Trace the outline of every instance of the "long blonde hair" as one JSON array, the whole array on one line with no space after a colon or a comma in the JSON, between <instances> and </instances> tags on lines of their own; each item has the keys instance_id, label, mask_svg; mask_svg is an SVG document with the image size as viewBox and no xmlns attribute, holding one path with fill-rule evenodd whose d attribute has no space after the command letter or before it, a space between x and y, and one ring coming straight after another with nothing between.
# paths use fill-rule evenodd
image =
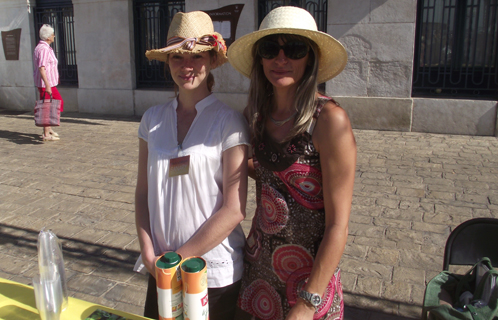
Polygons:
<instances>
[{"instance_id":1,"label":"long blonde hair","mask_svg":"<svg viewBox=\"0 0 498 320\"><path fill-rule=\"evenodd\" d=\"M252 52L253 60L251 74L251 79L248 102L249 120L252 132L255 137L261 139L264 131L264 125L258 125L257 122L264 124L271 114L273 106L271 97L273 94L273 86L266 77L261 62L261 58L257 52L257 49L260 43L269 39L276 42L280 38L284 43L293 40L302 40L310 46L308 61L304 74L296 90L293 106L297 112L295 120L295 125L288 135L285 140L287 140L306 131L315 111L316 106L317 80L319 55L320 53L317 45L311 40L305 37L289 34L275 34L263 38L259 40L253 45Z\"/></svg>"}]
</instances>

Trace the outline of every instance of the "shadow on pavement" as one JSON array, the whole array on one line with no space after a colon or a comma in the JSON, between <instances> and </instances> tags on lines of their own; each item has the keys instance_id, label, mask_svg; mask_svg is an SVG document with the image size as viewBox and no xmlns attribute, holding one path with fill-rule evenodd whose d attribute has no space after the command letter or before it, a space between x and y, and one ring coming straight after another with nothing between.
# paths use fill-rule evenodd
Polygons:
<instances>
[{"instance_id":1,"label":"shadow on pavement","mask_svg":"<svg viewBox=\"0 0 498 320\"><path fill-rule=\"evenodd\" d=\"M390 314L379 311L378 310L364 309L356 307L350 307L346 305L345 307L344 320L407 320L420 319L420 317L415 317L411 318L398 315Z\"/></svg>"},{"instance_id":2,"label":"shadow on pavement","mask_svg":"<svg viewBox=\"0 0 498 320\"><path fill-rule=\"evenodd\" d=\"M93 120L91 119L100 120L122 121L129 122L140 122L141 118L140 116L133 116L127 115L129 116L123 115L124 116L116 115L94 114L85 113L69 112L65 112L61 114L61 122L69 122L80 123L77 121L82 121L83 123L90 124L101 124L86 120Z\"/></svg>"},{"instance_id":3,"label":"shadow on pavement","mask_svg":"<svg viewBox=\"0 0 498 320\"><path fill-rule=\"evenodd\" d=\"M64 262L83 262L86 266L90 264L96 268L104 266L107 268L115 268L115 272L121 272L132 273L134 265L140 253L136 251L130 251L80 240L57 235L62 244ZM16 227L0 223L0 248L9 246L9 244L13 246L13 250L19 251L30 256L37 255L37 242L39 231L34 231L29 229Z\"/></svg>"},{"instance_id":4,"label":"shadow on pavement","mask_svg":"<svg viewBox=\"0 0 498 320\"><path fill-rule=\"evenodd\" d=\"M0 115L19 115L28 113L28 111L9 110L0 108Z\"/></svg>"},{"instance_id":5,"label":"shadow on pavement","mask_svg":"<svg viewBox=\"0 0 498 320\"><path fill-rule=\"evenodd\" d=\"M138 116L129 116L111 115L91 114L72 112L62 112L61 115L61 126L65 123L85 124L92 125L103 125L102 123L91 121L94 120L123 121L124 122L135 122L139 123L142 117ZM33 120L33 125L34 123L33 112L19 111L12 111L4 110L0 109L0 116L11 118Z\"/></svg>"},{"instance_id":6,"label":"shadow on pavement","mask_svg":"<svg viewBox=\"0 0 498 320\"><path fill-rule=\"evenodd\" d=\"M41 133L39 134L32 134L20 132L16 132L4 130L0 130L0 138L6 139L14 143L19 144L43 144L43 142L41 138Z\"/></svg>"}]
</instances>

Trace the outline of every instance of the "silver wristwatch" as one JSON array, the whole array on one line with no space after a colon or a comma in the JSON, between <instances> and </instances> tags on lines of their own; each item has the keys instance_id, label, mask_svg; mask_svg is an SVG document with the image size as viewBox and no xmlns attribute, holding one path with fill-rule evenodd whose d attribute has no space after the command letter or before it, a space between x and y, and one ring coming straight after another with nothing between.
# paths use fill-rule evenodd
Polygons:
<instances>
[{"instance_id":1,"label":"silver wristwatch","mask_svg":"<svg viewBox=\"0 0 498 320\"><path fill-rule=\"evenodd\" d=\"M299 297L310 303L311 305L315 307L315 310L317 310L322 301L321 296L315 293L310 293L304 290L301 290L299 293Z\"/></svg>"}]
</instances>

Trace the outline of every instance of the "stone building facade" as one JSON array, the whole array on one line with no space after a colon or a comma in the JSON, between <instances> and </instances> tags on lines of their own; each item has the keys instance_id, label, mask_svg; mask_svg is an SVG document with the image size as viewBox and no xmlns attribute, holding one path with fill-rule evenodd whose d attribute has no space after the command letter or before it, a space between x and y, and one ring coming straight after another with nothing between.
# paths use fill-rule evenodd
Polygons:
<instances>
[{"instance_id":1,"label":"stone building facade","mask_svg":"<svg viewBox=\"0 0 498 320\"><path fill-rule=\"evenodd\" d=\"M497 134L497 105L496 96L482 97L478 93L472 96L453 96L415 95L413 87L414 71L416 59L417 15L421 4L416 0L328 0L326 4L326 31L343 43L349 55L349 62L344 72L325 84L325 94L334 97L347 111L355 128L364 129L441 133L492 136ZM77 64L77 85L69 86L60 85L59 90L64 98L66 111L86 113L129 115L140 115L151 106L162 103L173 96L172 90L161 88L147 88L137 84L137 61L136 42L133 7L137 0L73 0L75 60ZM12 110L32 110L36 96L32 73L32 52L38 41L35 19L36 0L5 0L0 2L0 29L2 33L21 28L18 60L9 60L0 52L0 108ZM216 80L215 91L218 97L237 110L244 109L249 84L248 80L237 73L230 65L227 64L213 71ZM184 0L185 11L200 10L212 10L234 4L244 4L236 29L236 38L258 29L258 0ZM495 82L498 75L494 64ZM494 47L498 39L494 33Z\"/></svg>"}]
</instances>

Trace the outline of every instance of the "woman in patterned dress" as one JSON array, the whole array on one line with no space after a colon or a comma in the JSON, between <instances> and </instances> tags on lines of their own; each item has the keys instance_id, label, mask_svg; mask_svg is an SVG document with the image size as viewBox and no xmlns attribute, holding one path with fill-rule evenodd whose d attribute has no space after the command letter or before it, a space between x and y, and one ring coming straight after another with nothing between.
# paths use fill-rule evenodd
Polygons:
<instances>
[{"instance_id":1,"label":"woman in patterned dress","mask_svg":"<svg viewBox=\"0 0 498 320\"><path fill-rule=\"evenodd\" d=\"M347 55L343 46L330 35L317 31L315 20L307 11L294 7L279 7L268 14L257 31L242 37L232 44L227 57L234 68L251 79L248 104L245 113L251 127L253 156L249 163L250 176L256 180L257 207L245 250L244 269L236 319L262 319L266 320L293 319L343 319L344 305L338 265L346 244L353 189L356 161L356 144L347 113L331 99L317 93L317 84L331 79L343 70L347 61Z\"/></svg>"}]
</instances>

